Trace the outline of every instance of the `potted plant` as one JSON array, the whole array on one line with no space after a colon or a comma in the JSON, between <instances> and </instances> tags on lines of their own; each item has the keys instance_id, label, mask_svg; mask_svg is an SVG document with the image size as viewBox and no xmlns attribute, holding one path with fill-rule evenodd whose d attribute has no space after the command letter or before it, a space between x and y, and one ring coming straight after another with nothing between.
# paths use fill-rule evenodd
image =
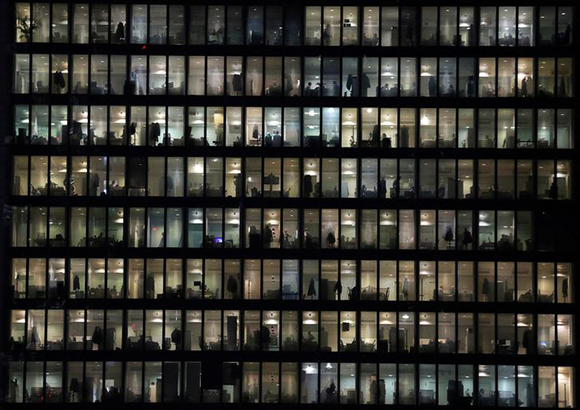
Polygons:
<instances>
[{"instance_id":1,"label":"potted plant","mask_svg":"<svg viewBox=\"0 0 580 410\"><path fill-rule=\"evenodd\" d=\"M33 32L40 27L40 23L32 19L28 16L17 16L17 28L21 33L19 37L20 39L24 39L24 42L31 42Z\"/></svg>"}]
</instances>

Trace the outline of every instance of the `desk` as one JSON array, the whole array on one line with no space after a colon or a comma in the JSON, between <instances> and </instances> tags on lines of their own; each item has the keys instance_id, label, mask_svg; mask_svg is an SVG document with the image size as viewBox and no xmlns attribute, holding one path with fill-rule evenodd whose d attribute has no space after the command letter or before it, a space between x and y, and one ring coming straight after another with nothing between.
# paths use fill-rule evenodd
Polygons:
<instances>
[{"instance_id":1,"label":"desk","mask_svg":"<svg viewBox=\"0 0 580 410\"><path fill-rule=\"evenodd\" d=\"M265 190L263 194L264 198L278 198L281 196L281 192L280 190L276 190L268 191L270 190Z\"/></svg>"},{"instance_id":2,"label":"desk","mask_svg":"<svg viewBox=\"0 0 580 410\"><path fill-rule=\"evenodd\" d=\"M267 290L263 295L263 299L270 299L268 300L276 299L280 299L280 291L278 290Z\"/></svg>"},{"instance_id":3,"label":"desk","mask_svg":"<svg viewBox=\"0 0 580 410\"><path fill-rule=\"evenodd\" d=\"M145 196L146 189L144 188L146 187L128 187L128 195L131 196Z\"/></svg>"},{"instance_id":4,"label":"desk","mask_svg":"<svg viewBox=\"0 0 580 410\"><path fill-rule=\"evenodd\" d=\"M186 141L188 141L188 145L193 146L202 147L205 145L204 138L190 138Z\"/></svg>"},{"instance_id":5,"label":"desk","mask_svg":"<svg viewBox=\"0 0 580 410\"><path fill-rule=\"evenodd\" d=\"M68 342L67 343L67 350L83 350L84 346L84 343L81 341L70 341Z\"/></svg>"},{"instance_id":6,"label":"desk","mask_svg":"<svg viewBox=\"0 0 580 410\"><path fill-rule=\"evenodd\" d=\"M306 147L318 147L320 144L320 137L318 136L305 136L304 138L304 142Z\"/></svg>"},{"instance_id":7,"label":"desk","mask_svg":"<svg viewBox=\"0 0 580 410\"><path fill-rule=\"evenodd\" d=\"M50 191L50 195L55 196L66 196L67 192L66 192L65 188L61 187L51 187Z\"/></svg>"},{"instance_id":8,"label":"desk","mask_svg":"<svg viewBox=\"0 0 580 410\"><path fill-rule=\"evenodd\" d=\"M325 190L322 196L325 198L338 198L338 191L336 190Z\"/></svg>"},{"instance_id":9,"label":"desk","mask_svg":"<svg viewBox=\"0 0 580 410\"><path fill-rule=\"evenodd\" d=\"M378 192L373 190L366 190L368 191L361 192L361 198L378 198Z\"/></svg>"},{"instance_id":10,"label":"desk","mask_svg":"<svg viewBox=\"0 0 580 410\"><path fill-rule=\"evenodd\" d=\"M149 90L150 95L165 95L165 91L166 91L165 87L161 86L163 87L154 87L150 88L150 92Z\"/></svg>"},{"instance_id":11,"label":"desk","mask_svg":"<svg viewBox=\"0 0 580 410\"><path fill-rule=\"evenodd\" d=\"M45 347L47 351L48 350L54 351L57 350L64 350L64 345L63 341L51 341L47 342Z\"/></svg>"},{"instance_id":12,"label":"desk","mask_svg":"<svg viewBox=\"0 0 580 410\"><path fill-rule=\"evenodd\" d=\"M28 297L31 298L43 298L45 297L45 293L46 291L45 286L33 285L29 285L28 288Z\"/></svg>"},{"instance_id":13,"label":"desk","mask_svg":"<svg viewBox=\"0 0 580 410\"><path fill-rule=\"evenodd\" d=\"M376 345L374 342L372 343L361 342L360 349L361 352L375 352L376 350Z\"/></svg>"},{"instance_id":14,"label":"desk","mask_svg":"<svg viewBox=\"0 0 580 410\"><path fill-rule=\"evenodd\" d=\"M123 187L111 187L108 192L109 196L125 196L125 188Z\"/></svg>"},{"instance_id":15,"label":"desk","mask_svg":"<svg viewBox=\"0 0 580 410\"><path fill-rule=\"evenodd\" d=\"M302 350L307 351L314 351L318 350L318 345L317 341L312 341L305 339L303 339L302 342ZM286 341L283 343L286 344Z\"/></svg>"},{"instance_id":16,"label":"desk","mask_svg":"<svg viewBox=\"0 0 580 410\"><path fill-rule=\"evenodd\" d=\"M435 392L432 390L421 390L423 389L419 390L420 395L419 396L419 404L430 404L435 405L436 403L435 397Z\"/></svg>"},{"instance_id":17,"label":"desk","mask_svg":"<svg viewBox=\"0 0 580 410\"><path fill-rule=\"evenodd\" d=\"M362 300L377 300L377 289L373 287L366 287L361 289L360 298Z\"/></svg>"},{"instance_id":18,"label":"desk","mask_svg":"<svg viewBox=\"0 0 580 410\"><path fill-rule=\"evenodd\" d=\"M104 289L102 288L90 288L88 292L88 297L91 298L104 298L105 294Z\"/></svg>"},{"instance_id":19,"label":"desk","mask_svg":"<svg viewBox=\"0 0 580 410\"><path fill-rule=\"evenodd\" d=\"M473 294L466 291L465 291L458 293L458 301L463 302L471 302L475 299L473 299Z\"/></svg>"},{"instance_id":20,"label":"desk","mask_svg":"<svg viewBox=\"0 0 580 410\"><path fill-rule=\"evenodd\" d=\"M420 348L420 352L423 353L435 353L436 351L436 346L435 342L431 340L428 344L421 345Z\"/></svg>"},{"instance_id":21,"label":"desk","mask_svg":"<svg viewBox=\"0 0 580 410\"><path fill-rule=\"evenodd\" d=\"M453 139L448 140L442 139L440 140L439 141L439 148L455 148L456 146L456 141L457 140Z\"/></svg>"},{"instance_id":22,"label":"desk","mask_svg":"<svg viewBox=\"0 0 580 410\"><path fill-rule=\"evenodd\" d=\"M493 242L487 242L480 245L480 250L488 250L492 251L495 250L495 243Z\"/></svg>"},{"instance_id":23,"label":"desk","mask_svg":"<svg viewBox=\"0 0 580 410\"><path fill-rule=\"evenodd\" d=\"M50 247L64 247L66 246L66 242L64 238L53 238L49 239L48 243Z\"/></svg>"},{"instance_id":24,"label":"desk","mask_svg":"<svg viewBox=\"0 0 580 410\"><path fill-rule=\"evenodd\" d=\"M438 300L440 301L451 302L455 301L455 294L450 292L438 292Z\"/></svg>"}]
</instances>

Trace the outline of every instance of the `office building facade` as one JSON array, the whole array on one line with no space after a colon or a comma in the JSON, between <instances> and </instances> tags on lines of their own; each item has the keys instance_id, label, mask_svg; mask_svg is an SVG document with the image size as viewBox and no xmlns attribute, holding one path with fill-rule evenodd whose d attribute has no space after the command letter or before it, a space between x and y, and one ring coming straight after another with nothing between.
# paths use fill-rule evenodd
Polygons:
<instances>
[{"instance_id":1,"label":"office building facade","mask_svg":"<svg viewBox=\"0 0 580 410\"><path fill-rule=\"evenodd\" d=\"M577 10L573 2L432 2L294 2L76 1L53 0L38 2L9 1L2 6L4 47L2 130L3 217L0 336L0 402L9 409L37 405L90 408L98 403L221 407L358 406L414 406L573 408L577 406L576 344L577 174Z\"/></svg>"}]
</instances>

